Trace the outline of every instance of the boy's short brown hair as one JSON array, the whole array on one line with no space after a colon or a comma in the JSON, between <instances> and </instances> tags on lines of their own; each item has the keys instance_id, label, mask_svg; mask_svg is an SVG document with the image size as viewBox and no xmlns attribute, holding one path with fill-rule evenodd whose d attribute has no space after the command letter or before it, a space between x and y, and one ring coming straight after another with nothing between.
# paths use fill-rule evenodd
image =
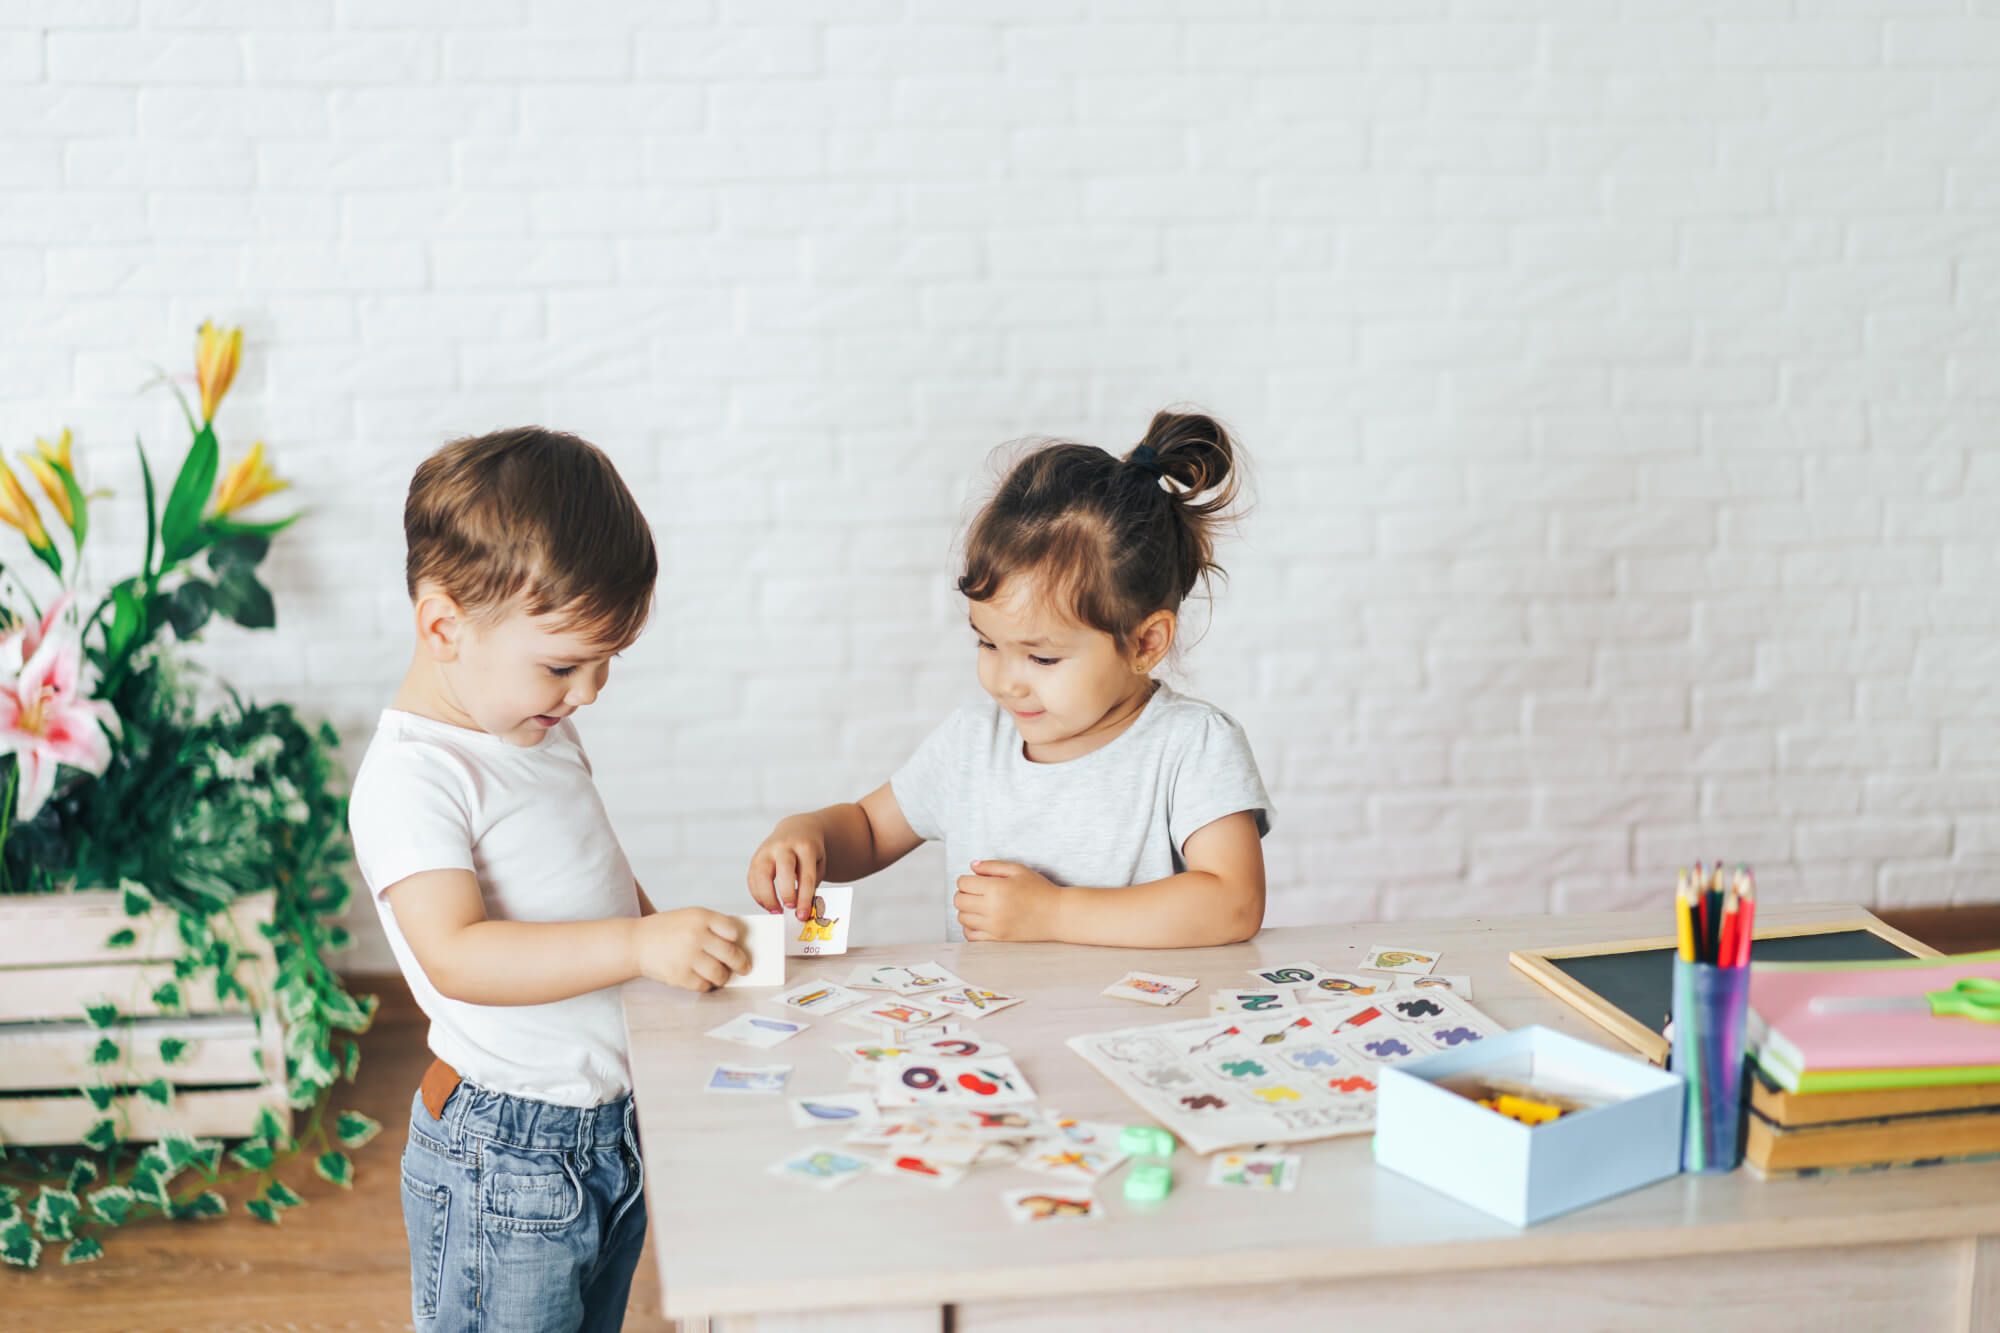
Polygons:
<instances>
[{"instance_id":1,"label":"boy's short brown hair","mask_svg":"<svg viewBox=\"0 0 2000 1333\"><path fill-rule=\"evenodd\" d=\"M612 463L598 448L576 436L534 426L454 440L422 462L412 480L405 505L406 583L413 599L421 581L436 583L476 619L495 618L517 602L531 615L565 614L564 630L581 630L596 642L620 648L636 639L650 611L659 564L649 525Z\"/></svg>"}]
</instances>

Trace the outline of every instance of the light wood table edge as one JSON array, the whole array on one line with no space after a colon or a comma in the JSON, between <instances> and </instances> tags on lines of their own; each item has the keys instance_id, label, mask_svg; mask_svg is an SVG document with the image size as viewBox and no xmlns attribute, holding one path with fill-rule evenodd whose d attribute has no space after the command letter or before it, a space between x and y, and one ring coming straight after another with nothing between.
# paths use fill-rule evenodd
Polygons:
<instances>
[{"instance_id":1,"label":"light wood table edge","mask_svg":"<svg viewBox=\"0 0 2000 1333\"><path fill-rule=\"evenodd\" d=\"M1601 1232L1536 1233L1531 1229L1518 1236L1360 1251L1309 1249L1214 1254L1205 1257L1088 1262L1050 1267L994 1269L950 1275L919 1273L790 1284L777 1279L750 1286L704 1287L686 1284L664 1293L663 1314L674 1319L837 1310L890 1305L937 1305L1126 1292L1134 1294L1258 1283L1335 1280L1526 1267L1559 1267L1692 1256L1955 1240L1977 1247L2000 1244L2000 1202L1917 1210L1858 1220L1842 1216L1772 1219ZM1982 1299L1969 1270L1965 1301ZM1078 1224L1080 1246L1088 1243L1088 1224Z\"/></svg>"}]
</instances>

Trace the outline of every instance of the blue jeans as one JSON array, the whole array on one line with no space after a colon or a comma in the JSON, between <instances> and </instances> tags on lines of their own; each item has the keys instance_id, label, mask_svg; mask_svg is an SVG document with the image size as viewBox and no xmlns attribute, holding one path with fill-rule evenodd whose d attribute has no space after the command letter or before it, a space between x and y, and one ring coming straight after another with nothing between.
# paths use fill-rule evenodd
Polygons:
<instances>
[{"instance_id":1,"label":"blue jeans","mask_svg":"<svg viewBox=\"0 0 2000 1333\"><path fill-rule=\"evenodd\" d=\"M402 1201L411 1255L413 1315L418 1333L613 1333L620 1328L647 1226L642 1167L631 1096L587 1109L542 1103L460 1083L452 1092L441 1119L432 1119L419 1094L413 1099L408 1142L402 1160Z\"/></svg>"}]
</instances>

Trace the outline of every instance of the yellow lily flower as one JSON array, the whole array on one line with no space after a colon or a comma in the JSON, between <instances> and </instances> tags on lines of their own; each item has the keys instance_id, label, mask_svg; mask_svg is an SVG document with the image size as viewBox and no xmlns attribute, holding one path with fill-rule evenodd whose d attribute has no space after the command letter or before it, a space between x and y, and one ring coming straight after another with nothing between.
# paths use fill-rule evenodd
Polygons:
<instances>
[{"instance_id":1,"label":"yellow lily flower","mask_svg":"<svg viewBox=\"0 0 2000 1333\"><path fill-rule=\"evenodd\" d=\"M231 384L237 369L242 345L242 328L221 328L205 320L198 330L197 371L204 423L210 421Z\"/></svg>"},{"instance_id":2,"label":"yellow lily flower","mask_svg":"<svg viewBox=\"0 0 2000 1333\"><path fill-rule=\"evenodd\" d=\"M71 457L72 431L66 427L54 444L40 437L36 437L36 446L41 457L48 462L70 470L74 476L74 469Z\"/></svg>"},{"instance_id":3,"label":"yellow lily flower","mask_svg":"<svg viewBox=\"0 0 2000 1333\"><path fill-rule=\"evenodd\" d=\"M20 459L36 478L64 523L74 529L75 517L68 493L57 470L45 456L31 453L22 453Z\"/></svg>"},{"instance_id":4,"label":"yellow lily flower","mask_svg":"<svg viewBox=\"0 0 2000 1333\"><path fill-rule=\"evenodd\" d=\"M259 441L249 452L230 467L216 491L214 503L216 517L225 516L289 486L289 482L277 479L271 469L264 461L264 445Z\"/></svg>"},{"instance_id":5,"label":"yellow lily flower","mask_svg":"<svg viewBox=\"0 0 2000 1333\"><path fill-rule=\"evenodd\" d=\"M31 500L13 472L0 460L0 522L13 527L22 533L32 547L38 550L52 549L53 545Z\"/></svg>"}]
</instances>

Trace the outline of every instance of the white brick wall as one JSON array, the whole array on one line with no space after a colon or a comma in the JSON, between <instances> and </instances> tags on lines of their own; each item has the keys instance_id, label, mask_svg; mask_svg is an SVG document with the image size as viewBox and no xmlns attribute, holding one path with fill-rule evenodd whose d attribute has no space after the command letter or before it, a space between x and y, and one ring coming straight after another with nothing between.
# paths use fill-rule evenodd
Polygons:
<instances>
[{"instance_id":1,"label":"white brick wall","mask_svg":"<svg viewBox=\"0 0 2000 1333\"><path fill-rule=\"evenodd\" d=\"M1274 922L1653 905L1674 864L1719 855L1754 859L1770 894L1905 904L2000 900L2000 453L1990 439L2000 383L2000 11L1985 0L1228 3L647 0L0 0L0 444L74 424L91 481L133 495L132 428L162 453L178 440L164 400L132 397L152 361L184 365L201 316L247 324L250 362L221 423L235 448L262 437L313 513L273 558L281 631L216 635L205 651L246 687L330 715L358 749L406 660L398 502L414 462L448 435L532 420L582 431L614 454L654 519L667 563L659 617L586 723L615 820L656 898L737 905L747 853L777 814L866 791L975 683L950 584L950 542L990 447L1033 431L1126 447L1161 403L1204 403L1237 426L1255 464L1260 505L1225 555L1232 575L1184 682L1245 721L1281 811L1270 847ZM863 934L912 940L936 932L944 870L934 851L869 886ZM130 513L93 568L120 573L137 543ZM365 913L356 967L388 963Z\"/></svg>"}]
</instances>

